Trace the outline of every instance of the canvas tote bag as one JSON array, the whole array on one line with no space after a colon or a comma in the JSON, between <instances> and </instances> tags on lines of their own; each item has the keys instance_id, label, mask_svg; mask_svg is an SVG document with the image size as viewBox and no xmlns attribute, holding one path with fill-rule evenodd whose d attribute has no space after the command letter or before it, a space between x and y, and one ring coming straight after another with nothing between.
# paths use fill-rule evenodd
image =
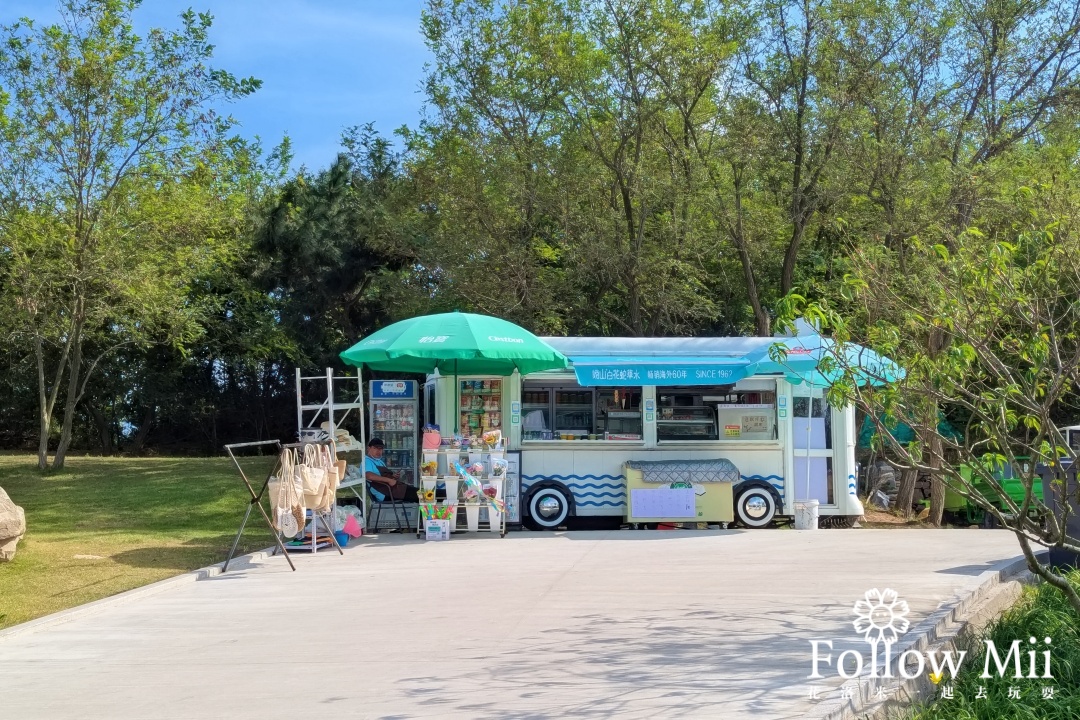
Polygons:
<instances>
[{"instance_id":1,"label":"canvas tote bag","mask_svg":"<svg viewBox=\"0 0 1080 720\"><path fill-rule=\"evenodd\" d=\"M303 461L299 468L303 484L303 492L307 495L316 496L321 492L326 479L326 471L317 446L308 444L303 448Z\"/></svg>"},{"instance_id":2,"label":"canvas tote bag","mask_svg":"<svg viewBox=\"0 0 1080 720\"><path fill-rule=\"evenodd\" d=\"M304 526L305 516L301 479L296 466L296 454L286 447L281 454L278 476L272 477L268 485L268 496L272 505L271 518L275 528L287 537L295 537Z\"/></svg>"}]
</instances>

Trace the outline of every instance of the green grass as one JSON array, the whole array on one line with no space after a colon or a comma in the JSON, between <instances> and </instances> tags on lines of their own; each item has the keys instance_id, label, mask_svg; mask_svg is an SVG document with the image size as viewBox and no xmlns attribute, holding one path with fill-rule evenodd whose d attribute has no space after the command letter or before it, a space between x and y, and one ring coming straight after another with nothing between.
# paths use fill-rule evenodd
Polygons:
<instances>
[{"instance_id":1,"label":"green grass","mask_svg":"<svg viewBox=\"0 0 1080 720\"><path fill-rule=\"evenodd\" d=\"M1072 720L1080 717L1080 621L1061 593L1047 584L1026 588L1020 601L990 626L982 636L971 641L962 648L970 652L953 684L955 698L945 699L940 697L928 707L908 715L913 720ZM1028 673L1027 640L1035 636L1041 644L1044 637L1052 637L1051 673L1054 680L981 678L986 654L983 639L994 640L999 656L1004 656L1013 640L1022 640L1022 672ZM1053 699L1043 699L1043 686L1055 688ZM1009 699L1009 686L1020 689L1021 699ZM1073 585L1080 587L1080 570L1068 576ZM986 687L987 699L976 699L980 685ZM1041 651L1037 656L1038 672L1043 668ZM991 660L990 671L996 677L998 669Z\"/></svg>"},{"instance_id":2,"label":"green grass","mask_svg":"<svg viewBox=\"0 0 1080 720\"><path fill-rule=\"evenodd\" d=\"M6 627L225 560L246 508L247 493L230 459L122 458L70 458L64 471L42 475L36 468L35 458L27 455L0 455L0 486L25 510L28 528L12 562L0 565L0 628ZM272 545L272 536L259 516L252 514L237 554ZM244 461L250 480L261 484L273 458L254 458Z\"/></svg>"}]
</instances>

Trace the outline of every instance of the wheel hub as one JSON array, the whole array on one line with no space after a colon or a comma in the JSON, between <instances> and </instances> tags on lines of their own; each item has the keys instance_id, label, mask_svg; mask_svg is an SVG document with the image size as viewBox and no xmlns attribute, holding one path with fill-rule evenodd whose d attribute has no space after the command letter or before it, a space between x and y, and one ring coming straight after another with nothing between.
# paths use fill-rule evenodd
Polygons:
<instances>
[{"instance_id":1,"label":"wheel hub","mask_svg":"<svg viewBox=\"0 0 1080 720\"><path fill-rule=\"evenodd\" d=\"M550 518L559 514L561 510L561 504L557 499L550 497L546 497L539 500L536 507L538 513L545 518Z\"/></svg>"},{"instance_id":2,"label":"wheel hub","mask_svg":"<svg viewBox=\"0 0 1080 720\"><path fill-rule=\"evenodd\" d=\"M754 520L759 520L766 516L768 512L768 505L763 497L757 496L746 499L744 506L744 511L748 517Z\"/></svg>"}]
</instances>

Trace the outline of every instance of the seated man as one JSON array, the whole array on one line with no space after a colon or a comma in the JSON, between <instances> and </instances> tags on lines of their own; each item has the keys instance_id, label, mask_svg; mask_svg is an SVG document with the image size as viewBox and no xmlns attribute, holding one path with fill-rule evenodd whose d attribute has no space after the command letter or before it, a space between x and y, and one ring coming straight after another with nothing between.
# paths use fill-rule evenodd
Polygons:
<instances>
[{"instance_id":1,"label":"seated man","mask_svg":"<svg viewBox=\"0 0 1080 720\"><path fill-rule=\"evenodd\" d=\"M367 454L365 458L365 477L371 489L372 494L378 501L385 501L390 495L393 499L411 503L419 503L417 489L400 479L400 473L395 473L388 469L382 458L385 446L383 440L379 438L372 438L367 444Z\"/></svg>"}]
</instances>

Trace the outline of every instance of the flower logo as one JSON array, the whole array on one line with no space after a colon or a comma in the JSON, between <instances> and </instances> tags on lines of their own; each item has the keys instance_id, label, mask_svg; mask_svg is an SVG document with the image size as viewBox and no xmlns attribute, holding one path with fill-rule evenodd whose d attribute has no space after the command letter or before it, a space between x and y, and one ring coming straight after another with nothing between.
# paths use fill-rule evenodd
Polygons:
<instances>
[{"instance_id":1,"label":"flower logo","mask_svg":"<svg viewBox=\"0 0 1080 720\"><path fill-rule=\"evenodd\" d=\"M882 591L871 589L866 592L864 598L857 601L852 609L857 618L852 622L856 632L863 634L868 643L876 644L882 641L889 645L895 643L899 636L909 630L910 622L906 617L910 611L907 602L899 599L897 593L889 588Z\"/></svg>"}]
</instances>

